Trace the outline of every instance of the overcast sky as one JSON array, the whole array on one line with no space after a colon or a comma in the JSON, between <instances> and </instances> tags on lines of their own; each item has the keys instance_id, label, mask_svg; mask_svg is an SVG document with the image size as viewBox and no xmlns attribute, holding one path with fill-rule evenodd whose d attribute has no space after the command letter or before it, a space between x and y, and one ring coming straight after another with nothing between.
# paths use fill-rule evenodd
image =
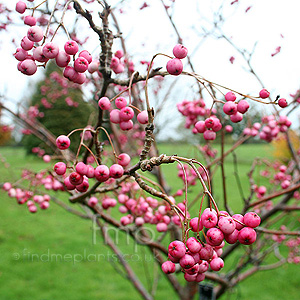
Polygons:
<instances>
[{"instance_id":1,"label":"overcast sky","mask_svg":"<svg viewBox=\"0 0 300 300\"><path fill-rule=\"evenodd\" d=\"M172 14L185 45L193 55L193 61L196 72L209 79L245 93L258 93L260 86L256 79L244 70L246 65L241 56L225 41L211 37L204 39L198 34L203 32L203 28L210 31L213 27L212 23L217 10L223 4L222 10L225 21L222 27L223 32L238 46L250 50L257 41L257 45L252 61L253 67L262 80L265 86L274 96L278 94L290 100L289 94L296 92L300 84L300 50L298 16L300 9L300 1L296 0L264 0L260 1L242 0L230 6L231 1L176 0ZM139 9L145 1L134 0L122 2L127 4L122 6L123 10L122 15L117 8L115 13L118 18L123 35L127 40L128 53L133 57L137 67L142 73L145 69L136 63L140 60L150 60L153 54L160 51L172 56L172 48L177 42L177 38L164 10L160 0L146 1L150 7ZM16 48L10 44L12 37L19 41L26 33L26 27L19 26L9 34L3 31L0 32L1 36L0 48L2 59L2 66L0 92L5 93L12 99L19 100L26 96L27 86L41 77L42 70L33 76L27 77L17 71L17 62L12 55ZM96 35L91 34L87 47L97 57L98 51ZM194 97L192 90L186 90L180 97ZM17 1L7 1L0 1L12 9ZM161 58L156 61L156 66L165 66L166 59ZM271 55L278 46L282 46L280 53L272 57ZM181 79L184 84L191 83L191 79ZM229 61L230 56L236 57L233 65ZM113 6L121 1L107 1ZM120 46L117 40L113 50L117 50ZM85 23L81 23L83 34L86 30ZM72 16L73 12L68 12L67 17ZM166 0L165 3L169 4L173 1ZM251 7L246 14L247 7ZM175 99L176 103L181 99Z\"/></svg>"}]
</instances>

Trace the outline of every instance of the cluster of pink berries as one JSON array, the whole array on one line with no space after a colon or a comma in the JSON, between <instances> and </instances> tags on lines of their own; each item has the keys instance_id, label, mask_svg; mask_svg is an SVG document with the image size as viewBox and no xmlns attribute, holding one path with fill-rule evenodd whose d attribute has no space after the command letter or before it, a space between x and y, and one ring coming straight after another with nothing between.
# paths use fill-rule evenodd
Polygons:
<instances>
[{"instance_id":1,"label":"cluster of pink berries","mask_svg":"<svg viewBox=\"0 0 300 300\"><path fill-rule=\"evenodd\" d=\"M256 238L256 233L253 228L259 226L261 219L255 212L249 212L244 215L236 214L231 217L226 211L221 211L219 217L215 211L208 208L202 213L200 221L198 217L191 219L189 225L191 231L196 232L202 231L204 227L208 229L206 233L206 244L198 240L194 237L187 238L186 244L180 241L174 241L169 244L168 251L168 258L170 259L162 264L162 270L167 274L174 273L176 269L176 264L178 262L184 273L185 280L198 282L203 281L205 277L205 273L209 268L214 271L218 271L223 268L224 263L221 257L222 249L225 245L224 240L230 244L234 244L238 241L243 244L249 245L255 242Z\"/></svg>"},{"instance_id":2,"label":"cluster of pink berries","mask_svg":"<svg viewBox=\"0 0 300 300\"><path fill-rule=\"evenodd\" d=\"M134 125L132 120L135 114L134 115L134 110L129 106L127 106L127 100L123 97L119 97L115 99L115 103L116 109L112 109L111 107L111 103L110 99L106 97L103 97L99 99L98 103L99 107L103 110L109 110L110 112L110 121L115 124L119 124L121 130L127 131L132 129ZM140 124L147 124L148 122L148 114L146 110L144 110L137 115L137 119Z\"/></svg>"},{"instance_id":3,"label":"cluster of pink berries","mask_svg":"<svg viewBox=\"0 0 300 300\"><path fill-rule=\"evenodd\" d=\"M198 176L195 170L192 168L186 165L184 165L184 170L182 169L180 165L177 166L178 170L178 177L182 179L185 183L185 179L188 186L195 185L198 178ZM207 176L203 169L200 167L199 166L198 171L199 173L203 179L204 180L206 181L207 180Z\"/></svg>"},{"instance_id":4,"label":"cluster of pink berries","mask_svg":"<svg viewBox=\"0 0 300 300\"><path fill-rule=\"evenodd\" d=\"M183 70L183 64L181 60L182 59L186 57L188 52L187 48L180 44L177 44L173 49L173 53L175 57L167 62L166 68L169 74L177 76L181 74Z\"/></svg>"},{"instance_id":5,"label":"cluster of pink berries","mask_svg":"<svg viewBox=\"0 0 300 300\"><path fill-rule=\"evenodd\" d=\"M135 69L134 70L134 66L133 62L129 61L128 62L125 58L123 62L122 59L124 56L124 54L122 50L117 50L111 60L111 62L110 66L114 73L117 74L123 73L125 69L125 63L129 62L128 63L128 68L129 72L133 73Z\"/></svg>"},{"instance_id":6,"label":"cluster of pink berries","mask_svg":"<svg viewBox=\"0 0 300 300\"><path fill-rule=\"evenodd\" d=\"M300 238L298 237L290 239L286 242L286 245L289 249L288 262L291 263L300 264L300 254L299 250L300 244Z\"/></svg>"},{"instance_id":7,"label":"cluster of pink berries","mask_svg":"<svg viewBox=\"0 0 300 300\"><path fill-rule=\"evenodd\" d=\"M280 132L286 132L291 125L292 124L290 120L285 116L281 116L276 120L274 115L270 115L262 118L262 122L263 126L259 123L254 123L252 127L253 128L246 127L243 132L246 136L247 135L255 136L259 134L260 139L265 141L270 142L276 138Z\"/></svg>"},{"instance_id":8,"label":"cluster of pink berries","mask_svg":"<svg viewBox=\"0 0 300 300\"><path fill-rule=\"evenodd\" d=\"M8 196L17 200L18 204L22 204L27 203L27 205L29 212L33 213L37 212L37 205L43 210L47 209L49 206L50 197L48 194L42 195L34 195L31 191L18 188L13 188L11 184L12 183L6 182L3 185L3 189L8 192Z\"/></svg>"},{"instance_id":9,"label":"cluster of pink berries","mask_svg":"<svg viewBox=\"0 0 300 300\"><path fill-rule=\"evenodd\" d=\"M88 190L89 186L88 178L95 178L97 181L102 182L108 181L111 178L115 179L123 177L124 172L124 167L128 166L131 160L129 154L123 153L118 156L118 163L114 164L109 168L105 165L99 165L95 168L82 162L77 163L75 167L75 171L70 174L64 178L64 184L68 190L73 190L75 189L80 192L84 192ZM64 135L60 135L56 140L56 144L59 149L62 150L68 149L70 145L70 139ZM54 170L57 175L66 175L67 165L63 162L59 162L54 165Z\"/></svg>"},{"instance_id":10,"label":"cluster of pink berries","mask_svg":"<svg viewBox=\"0 0 300 300\"><path fill-rule=\"evenodd\" d=\"M222 125L220 120L214 115L210 116L212 117L207 118L203 121L198 121L195 125L195 129L196 129L198 133L203 133L203 138L206 140L215 140L216 138L216 132L220 131L222 129Z\"/></svg>"}]
</instances>

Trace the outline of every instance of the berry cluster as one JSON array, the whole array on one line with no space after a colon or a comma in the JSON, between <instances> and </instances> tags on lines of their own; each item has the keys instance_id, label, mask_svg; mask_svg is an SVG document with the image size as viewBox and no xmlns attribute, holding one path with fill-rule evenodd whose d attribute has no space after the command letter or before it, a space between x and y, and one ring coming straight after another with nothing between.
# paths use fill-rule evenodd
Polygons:
<instances>
[{"instance_id":1,"label":"berry cluster","mask_svg":"<svg viewBox=\"0 0 300 300\"><path fill-rule=\"evenodd\" d=\"M261 219L255 212L249 212L244 215L238 214L231 216L225 211L219 212L219 215L213 210L206 208L202 214L200 220L198 217L191 219L189 225L191 231L196 233L203 230L204 226L207 230L204 234L206 241L205 243L193 237L188 238L185 243L177 240L170 243L168 249L168 258L170 259L162 264L162 270L167 274L174 273L176 269L176 264L178 262L184 273L185 280L199 282L205 279L205 273L209 268L214 271L218 271L223 268L224 263L221 257L222 249L225 245L224 240L229 244L233 244L238 241L245 245L249 245L255 242L256 238L256 233L253 228L259 226Z\"/></svg>"},{"instance_id":2,"label":"berry cluster","mask_svg":"<svg viewBox=\"0 0 300 300\"><path fill-rule=\"evenodd\" d=\"M169 74L177 76L181 74L183 70L183 64L181 60L182 59L186 57L188 52L187 48L180 44L177 44L173 49L173 53L175 57L167 62L166 69Z\"/></svg>"}]
</instances>

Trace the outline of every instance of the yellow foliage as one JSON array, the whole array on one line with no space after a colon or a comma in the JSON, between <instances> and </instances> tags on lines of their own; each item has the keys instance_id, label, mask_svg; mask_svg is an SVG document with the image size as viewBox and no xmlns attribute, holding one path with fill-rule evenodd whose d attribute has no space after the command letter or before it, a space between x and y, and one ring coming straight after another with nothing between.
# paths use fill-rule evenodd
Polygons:
<instances>
[{"instance_id":1,"label":"yellow foliage","mask_svg":"<svg viewBox=\"0 0 300 300\"><path fill-rule=\"evenodd\" d=\"M276 139L272 141L273 148L274 150L274 154L273 152L274 157L282 161L283 162L287 162L292 156L291 152L289 148L285 134L280 133ZM296 154L300 146L300 141L299 137L294 130L289 130L289 137L292 145L295 150Z\"/></svg>"}]
</instances>

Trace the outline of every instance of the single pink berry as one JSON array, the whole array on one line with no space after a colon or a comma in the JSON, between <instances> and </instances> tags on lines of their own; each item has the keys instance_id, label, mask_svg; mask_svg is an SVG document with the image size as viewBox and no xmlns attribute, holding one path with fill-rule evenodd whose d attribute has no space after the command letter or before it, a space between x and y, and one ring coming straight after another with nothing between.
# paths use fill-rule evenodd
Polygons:
<instances>
[{"instance_id":1,"label":"single pink berry","mask_svg":"<svg viewBox=\"0 0 300 300\"><path fill-rule=\"evenodd\" d=\"M207 228L211 228L217 225L218 219L216 212L208 210L204 210L204 211L201 216L201 222L203 226Z\"/></svg>"},{"instance_id":2,"label":"single pink berry","mask_svg":"<svg viewBox=\"0 0 300 300\"><path fill-rule=\"evenodd\" d=\"M74 81L75 79L78 74L72 66L66 66L63 72L63 76L71 81Z\"/></svg>"},{"instance_id":3,"label":"single pink berry","mask_svg":"<svg viewBox=\"0 0 300 300\"><path fill-rule=\"evenodd\" d=\"M115 57L112 57L110 66L112 69L117 68L120 63L120 62L119 58Z\"/></svg>"},{"instance_id":4,"label":"single pink berry","mask_svg":"<svg viewBox=\"0 0 300 300\"><path fill-rule=\"evenodd\" d=\"M16 4L16 11L21 14L23 14L25 11L27 7L26 3L25 3L22 1L18 1Z\"/></svg>"},{"instance_id":5,"label":"single pink berry","mask_svg":"<svg viewBox=\"0 0 300 300\"><path fill-rule=\"evenodd\" d=\"M269 97L270 95L270 94L266 89L262 89L259 93L260 98L265 99Z\"/></svg>"},{"instance_id":6,"label":"single pink berry","mask_svg":"<svg viewBox=\"0 0 300 300\"><path fill-rule=\"evenodd\" d=\"M74 63L74 67L75 71L79 72L80 73L84 73L88 68L89 63L88 62L84 57L78 57L75 61Z\"/></svg>"},{"instance_id":7,"label":"single pink berry","mask_svg":"<svg viewBox=\"0 0 300 300\"><path fill-rule=\"evenodd\" d=\"M187 48L180 44L178 44L174 46L173 51L174 56L179 59L182 59L186 57L188 52Z\"/></svg>"},{"instance_id":8,"label":"single pink berry","mask_svg":"<svg viewBox=\"0 0 300 300\"><path fill-rule=\"evenodd\" d=\"M109 168L105 165L100 165L96 167L94 171L94 175L96 179L100 182L104 182L108 180L109 178Z\"/></svg>"},{"instance_id":9,"label":"single pink berry","mask_svg":"<svg viewBox=\"0 0 300 300\"><path fill-rule=\"evenodd\" d=\"M186 251L186 247L184 243L176 240L176 241L171 242L168 247L168 251L171 256L178 259L182 258L185 255Z\"/></svg>"},{"instance_id":10,"label":"single pink berry","mask_svg":"<svg viewBox=\"0 0 300 300\"><path fill-rule=\"evenodd\" d=\"M93 73L97 71L99 67L99 61L93 61L89 64L88 71L88 72L92 74Z\"/></svg>"},{"instance_id":11,"label":"single pink berry","mask_svg":"<svg viewBox=\"0 0 300 300\"><path fill-rule=\"evenodd\" d=\"M29 40L27 36L25 36L21 41L21 47L25 50L27 51L32 49L34 45L34 42Z\"/></svg>"},{"instance_id":12,"label":"single pink berry","mask_svg":"<svg viewBox=\"0 0 300 300\"><path fill-rule=\"evenodd\" d=\"M222 129L222 125L219 119L218 118L214 118L214 123L212 129L214 132L217 132L221 130Z\"/></svg>"},{"instance_id":13,"label":"single pink berry","mask_svg":"<svg viewBox=\"0 0 300 300\"><path fill-rule=\"evenodd\" d=\"M215 140L216 138L216 132L215 132L211 130L206 130L205 132L204 130L203 136L205 140Z\"/></svg>"},{"instance_id":14,"label":"single pink berry","mask_svg":"<svg viewBox=\"0 0 300 300\"><path fill-rule=\"evenodd\" d=\"M24 24L30 26L35 26L36 24L36 18L32 16L25 16L24 20Z\"/></svg>"},{"instance_id":15,"label":"single pink berry","mask_svg":"<svg viewBox=\"0 0 300 300\"><path fill-rule=\"evenodd\" d=\"M88 206L92 207L96 206L97 202L98 204L98 199L95 197L91 197L88 201Z\"/></svg>"},{"instance_id":16,"label":"single pink berry","mask_svg":"<svg viewBox=\"0 0 300 300\"><path fill-rule=\"evenodd\" d=\"M98 106L103 110L109 110L111 106L111 102L110 102L109 98L105 97L101 97L98 102Z\"/></svg>"},{"instance_id":17,"label":"single pink berry","mask_svg":"<svg viewBox=\"0 0 300 300\"><path fill-rule=\"evenodd\" d=\"M240 214L235 214L231 217L235 220L236 225L236 229L239 230L243 228L244 227L243 223L244 225L244 216Z\"/></svg>"},{"instance_id":18,"label":"single pink berry","mask_svg":"<svg viewBox=\"0 0 300 300\"><path fill-rule=\"evenodd\" d=\"M114 68L112 68L115 73L118 74L123 73L125 69L124 65L121 63L120 63Z\"/></svg>"},{"instance_id":19,"label":"single pink berry","mask_svg":"<svg viewBox=\"0 0 300 300\"><path fill-rule=\"evenodd\" d=\"M38 212L37 211L37 207L34 205L32 205L28 207L29 212L34 213Z\"/></svg>"},{"instance_id":20,"label":"single pink berry","mask_svg":"<svg viewBox=\"0 0 300 300\"><path fill-rule=\"evenodd\" d=\"M40 42L43 38L43 31L41 27L37 26L33 26L28 29L27 34L28 39L34 42Z\"/></svg>"},{"instance_id":21,"label":"single pink berry","mask_svg":"<svg viewBox=\"0 0 300 300\"><path fill-rule=\"evenodd\" d=\"M87 176L89 178L94 178L95 176L95 172L94 168L90 165L87 165L86 177Z\"/></svg>"},{"instance_id":22,"label":"single pink berry","mask_svg":"<svg viewBox=\"0 0 300 300\"><path fill-rule=\"evenodd\" d=\"M37 69L37 65L36 64L33 60L29 59L25 59L25 60L21 62L20 67L22 73L30 76L36 73Z\"/></svg>"},{"instance_id":23,"label":"single pink berry","mask_svg":"<svg viewBox=\"0 0 300 300\"><path fill-rule=\"evenodd\" d=\"M118 178L122 177L124 173L124 170L122 166L118 164L114 164L110 167L109 172L110 177L117 179Z\"/></svg>"},{"instance_id":24,"label":"single pink berry","mask_svg":"<svg viewBox=\"0 0 300 300\"><path fill-rule=\"evenodd\" d=\"M254 212L249 212L244 215L244 222L245 226L249 227L254 228L260 225L261 220L259 216Z\"/></svg>"},{"instance_id":25,"label":"single pink berry","mask_svg":"<svg viewBox=\"0 0 300 300\"><path fill-rule=\"evenodd\" d=\"M64 184L68 190L74 190L75 189L75 185L71 184L70 179L69 181L69 176L67 176L64 180Z\"/></svg>"},{"instance_id":26,"label":"single pink berry","mask_svg":"<svg viewBox=\"0 0 300 300\"><path fill-rule=\"evenodd\" d=\"M235 244L236 243L238 239L239 232L236 228L231 234L225 234L224 237L227 243L231 244Z\"/></svg>"},{"instance_id":27,"label":"single pink berry","mask_svg":"<svg viewBox=\"0 0 300 300\"><path fill-rule=\"evenodd\" d=\"M235 102L229 101L227 102L223 105L223 109L224 113L228 115L232 115L236 113L237 111L237 104L233 103Z\"/></svg>"},{"instance_id":28,"label":"single pink berry","mask_svg":"<svg viewBox=\"0 0 300 300\"><path fill-rule=\"evenodd\" d=\"M284 108L288 106L288 104L285 98L282 98L278 100L278 105L282 108Z\"/></svg>"},{"instance_id":29,"label":"single pink berry","mask_svg":"<svg viewBox=\"0 0 300 300\"><path fill-rule=\"evenodd\" d=\"M203 281L205 278L205 274L203 273L198 273L196 277L195 282L199 282L198 283Z\"/></svg>"},{"instance_id":30,"label":"single pink berry","mask_svg":"<svg viewBox=\"0 0 300 300\"><path fill-rule=\"evenodd\" d=\"M40 62L44 63L42 62L47 62L49 59L44 56L43 52L43 48L44 47L40 46L33 49L33 57L36 61Z\"/></svg>"},{"instance_id":31,"label":"single pink berry","mask_svg":"<svg viewBox=\"0 0 300 300\"><path fill-rule=\"evenodd\" d=\"M6 181L3 185L3 189L6 191L9 191L12 187L11 183L7 182Z\"/></svg>"},{"instance_id":32,"label":"single pink berry","mask_svg":"<svg viewBox=\"0 0 300 300\"><path fill-rule=\"evenodd\" d=\"M197 274L198 274L199 269L199 267L200 269L199 264L196 264L190 268L184 270L185 272L186 273L190 275Z\"/></svg>"},{"instance_id":33,"label":"single pink berry","mask_svg":"<svg viewBox=\"0 0 300 300\"><path fill-rule=\"evenodd\" d=\"M195 261L193 257L194 256L188 255L190 254L186 254L180 259L179 263L182 268L187 269L191 268L195 265Z\"/></svg>"},{"instance_id":34,"label":"single pink berry","mask_svg":"<svg viewBox=\"0 0 300 300\"><path fill-rule=\"evenodd\" d=\"M163 263L161 267L162 267L162 271L166 274L170 274L175 272L176 268L176 267L174 263L170 261L167 261Z\"/></svg>"},{"instance_id":35,"label":"single pink berry","mask_svg":"<svg viewBox=\"0 0 300 300\"><path fill-rule=\"evenodd\" d=\"M57 175L64 175L66 172L66 164L62 162L59 162L54 165L54 170Z\"/></svg>"},{"instance_id":36,"label":"single pink berry","mask_svg":"<svg viewBox=\"0 0 300 300\"><path fill-rule=\"evenodd\" d=\"M71 40L70 40L66 42L64 46L65 52L70 55L75 55L78 51L79 48L77 43L75 41Z\"/></svg>"},{"instance_id":37,"label":"single pink berry","mask_svg":"<svg viewBox=\"0 0 300 300\"><path fill-rule=\"evenodd\" d=\"M115 57L119 58L119 59L123 57L124 56L124 52L121 50L117 50L115 53Z\"/></svg>"},{"instance_id":38,"label":"single pink berry","mask_svg":"<svg viewBox=\"0 0 300 300\"><path fill-rule=\"evenodd\" d=\"M19 61L23 61L27 58L28 54L28 52L22 48L17 48L15 54L14 52L14 57Z\"/></svg>"},{"instance_id":39,"label":"single pink berry","mask_svg":"<svg viewBox=\"0 0 300 300\"><path fill-rule=\"evenodd\" d=\"M218 224L219 227L221 231L225 234L231 234L236 228L236 224L232 217L223 217L219 219Z\"/></svg>"},{"instance_id":40,"label":"single pink berry","mask_svg":"<svg viewBox=\"0 0 300 300\"><path fill-rule=\"evenodd\" d=\"M118 164L124 167L128 166L131 160L131 159L129 155L125 153L121 153L118 157Z\"/></svg>"},{"instance_id":41,"label":"single pink berry","mask_svg":"<svg viewBox=\"0 0 300 300\"><path fill-rule=\"evenodd\" d=\"M243 114L239 112L237 112L233 114L231 116L230 114L230 119L233 123L237 123L242 121L243 119Z\"/></svg>"},{"instance_id":42,"label":"single pink berry","mask_svg":"<svg viewBox=\"0 0 300 300\"><path fill-rule=\"evenodd\" d=\"M125 107L123 107L120 111L120 117L121 121L125 121L124 122L131 120L134 116L134 112L132 108L127 106Z\"/></svg>"},{"instance_id":43,"label":"single pink berry","mask_svg":"<svg viewBox=\"0 0 300 300\"><path fill-rule=\"evenodd\" d=\"M220 258L219 257L217 258L212 259L210 263L210 267L213 271L217 271L221 270L224 266L224 261Z\"/></svg>"},{"instance_id":44,"label":"single pink berry","mask_svg":"<svg viewBox=\"0 0 300 300\"><path fill-rule=\"evenodd\" d=\"M225 131L229 133L231 133L233 131L233 127L230 125L226 125L225 127Z\"/></svg>"},{"instance_id":45,"label":"single pink berry","mask_svg":"<svg viewBox=\"0 0 300 300\"><path fill-rule=\"evenodd\" d=\"M67 67L71 59L70 55L69 55L64 51L59 51L58 55L55 58L56 64L60 67L64 68Z\"/></svg>"},{"instance_id":46,"label":"single pink berry","mask_svg":"<svg viewBox=\"0 0 300 300\"><path fill-rule=\"evenodd\" d=\"M50 43L46 43L43 47L43 53L46 58L51 59L55 58L58 54L59 53L59 49L58 45L52 42L48 42Z\"/></svg>"},{"instance_id":47,"label":"single pink berry","mask_svg":"<svg viewBox=\"0 0 300 300\"><path fill-rule=\"evenodd\" d=\"M57 147L61 150L64 150L68 148L69 148L70 144L70 140L67 136L63 135L61 135L56 139L56 143Z\"/></svg>"},{"instance_id":48,"label":"single pink berry","mask_svg":"<svg viewBox=\"0 0 300 300\"><path fill-rule=\"evenodd\" d=\"M137 226L141 226L145 223L144 218L140 217L138 217L135 219L135 223ZM119 206L119 211L122 213L126 213L128 211L126 207L124 206L122 206L120 207ZM120 208L122 207L123 208L122 209Z\"/></svg>"},{"instance_id":49,"label":"single pink berry","mask_svg":"<svg viewBox=\"0 0 300 300\"><path fill-rule=\"evenodd\" d=\"M194 237L189 237L191 238L187 239L186 244L187 248L193 253L195 253L199 252L202 246L200 242Z\"/></svg>"},{"instance_id":50,"label":"single pink berry","mask_svg":"<svg viewBox=\"0 0 300 300\"><path fill-rule=\"evenodd\" d=\"M148 112L145 110L141 112L137 115L137 119L140 124L147 124L148 122Z\"/></svg>"},{"instance_id":51,"label":"single pink berry","mask_svg":"<svg viewBox=\"0 0 300 300\"><path fill-rule=\"evenodd\" d=\"M75 73L75 79L74 77L73 82L81 85L82 84L86 81L86 75L83 73L78 73L76 70Z\"/></svg>"},{"instance_id":52,"label":"single pink berry","mask_svg":"<svg viewBox=\"0 0 300 300\"><path fill-rule=\"evenodd\" d=\"M110 113L110 121L115 124L119 124L121 122L120 115L120 110L116 109L113 109Z\"/></svg>"},{"instance_id":53,"label":"single pink berry","mask_svg":"<svg viewBox=\"0 0 300 300\"><path fill-rule=\"evenodd\" d=\"M133 124L132 120L128 120L130 121L122 121L120 122L120 126L121 130L126 131L131 130L133 128Z\"/></svg>"},{"instance_id":54,"label":"single pink berry","mask_svg":"<svg viewBox=\"0 0 300 300\"><path fill-rule=\"evenodd\" d=\"M209 261L213 256L213 250L212 246L211 246L207 244L205 244L201 249L199 252L200 258L203 260Z\"/></svg>"},{"instance_id":55,"label":"single pink berry","mask_svg":"<svg viewBox=\"0 0 300 300\"><path fill-rule=\"evenodd\" d=\"M181 74L183 70L183 65L181 60L177 58L175 58L168 61L166 67L167 71L169 74L177 76Z\"/></svg>"},{"instance_id":56,"label":"single pink berry","mask_svg":"<svg viewBox=\"0 0 300 300\"><path fill-rule=\"evenodd\" d=\"M86 175L87 173L87 165L85 163L81 162L77 163L77 164L75 168L77 173L79 173L81 175Z\"/></svg>"},{"instance_id":57,"label":"single pink berry","mask_svg":"<svg viewBox=\"0 0 300 300\"><path fill-rule=\"evenodd\" d=\"M115 104L117 108L121 109L127 106L127 100L123 97L119 97L115 99Z\"/></svg>"},{"instance_id":58,"label":"single pink berry","mask_svg":"<svg viewBox=\"0 0 300 300\"><path fill-rule=\"evenodd\" d=\"M87 180L83 180L83 182L79 185L76 186L76 190L82 193L86 192L89 188L89 182Z\"/></svg>"},{"instance_id":59,"label":"single pink berry","mask_svg":"<svg viewBox=\"0 0 300 300\"><path fill-rule=\"evenodd\" d=\"M89 65L92 61L92 56L87 50L83 50L79 53L79 57L84 57L88 62Z\"/></svg>"},{"instance_id":60,"label":"single pink berry","mask_svg":"<svg viewBox=\"0 0 300 300\"><path fill-rule=\"evenodd\" d=\"M76 172L72 172L69 176L69 180L71 184L75 186L80 185L83 181L83 176L80 174Z\"/></svg>"},{"instance_id":61,"label":"single pink berry","mask_svg":"<svg viewBox=\"0 0 300 300\"><path fill-rule=\"evenodd\" d=\"M284 180L281 184L281 188L283 189L287 189L290 185L292 183L288 180Z\"/></svg>"},{"instance_id":62,"label":"single pink berry","mask_svg":"<svg viewBox=\"0 0 300 300\"><path fill-rule=\"evenodd\" d=\"M50 202L44 201L40 203L40 208L44 210L48 208L49 208L50 204L48 203Z\"/></svg>"},{"instance_id":63,"label":"single pink berry","mask_svg":"<svg viewBox=\"0 0 300 300\"><path fill-rule=\"evenodd\" d=\"M241 229L238 234L238 239L241 244L249 245L255 242L256 238L256 233L254 229L250 227L245 227Z\"/></svg>"},{"instance_id":64,"label":"single pink berry","mask_svg":"<svg viewBox=\"0 0 300 300\"><path fill-rule=\"evenodd\" d=\"M157 231L160 232L166 232L168 228L168 225L165 223L161 222L157 224L156 227Z\"/></svg>"},{"instance_id":65,"label":"single pink berry","mask_svg":"<svg viewBox=\"0 0 300 300\"><path fill-rule=\"evenodd\" d=\"M207 239L210 245L215 246L219 246L222 242L224 238L224 236L223 232L219 229L214 227L215 228L210 228L207 232L206 237L207 235Z\"/></svg>"},{"instance_id":66,"label":"single pink berry","mask_svg":"<svg viewBox=\"0 0 300 300\"><path fill-rule=\"evenodd\" d=\"M237 108L238 112L242 113L243 114L247 112L250 106L248 102L246 100L242 100L237 104Z\"/></svg>"},{"instance_id":67,"label":"single pink berry","mask_svg":"<svg viewBox=\"0 0 300 300\"><path fill-rule=\"evenodd\" d=\"M206 128L211 129L214 125L214 119L215 118L211 117L209 118L208 118L204 121L205 123Z\"/></svg>"},{"instance_id":68,"label":"single pink berry","mask_svg":"<svg viewBox=\"0 0 300 300\"><path fill-rule=\"evenodd\" d=\"M228 101L233 101L233 103L236 99L236 96L233 92L229 91L231 92L227 92L225 95L225 100Z\"/></svg>"},{"instance_id":69,"label":"single pink berry","mask_svg":"<svg viewBox=\"0 0 300 300\"><path fill-rule=\"evenodd\" d=\"M191 220L189 223L189 225L192 231L194 232L201 231L203 228L203 226L200 218L200 223L198 217L196 217L192 219Z\"/></svg>"},{"instance_id":70,"label":"single pink berry","mask_svg":"<svg viewBox=\"0 0 300 300\"><path fill-rule=\"evenodd\" d=\"M184 279L188 282L192 282L196 281L197 275L198 274L189 275L191 274L185 273L184 275Z\"/></svg>"}]
</instances>

